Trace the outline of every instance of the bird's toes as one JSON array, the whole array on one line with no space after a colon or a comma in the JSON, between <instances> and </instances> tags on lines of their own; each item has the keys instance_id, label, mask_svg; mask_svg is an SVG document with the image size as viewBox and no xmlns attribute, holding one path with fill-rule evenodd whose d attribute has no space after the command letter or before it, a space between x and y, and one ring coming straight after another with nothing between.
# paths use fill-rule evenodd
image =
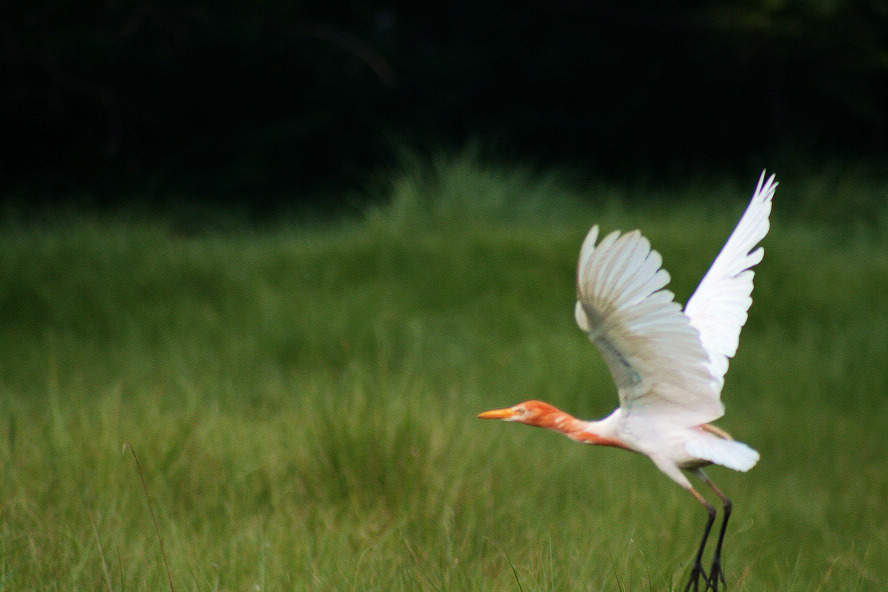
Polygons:
<instances>
[{"instance_id":1,"label":"bird's toes","mask_svg":"<svg viewBox=\"0 0 888 592\"><path fill-rule=\"evenodd\" d=\"M704 585L704 592L709 588L709 584L710 578L703 569L702 565L698 562L692 568L687 585L684 590L684 592L699 592L699 587L700 579L702 578Z\"/></svg>"},{"instance_id":2,"label":"bird's toes","mask_svg":"<svg viewBox=\"0 0 888 592\"><path fill-rule=\"evenodd\" d=\"M726 591L726 582L720 561L717 557L713 562L708 575L706 578L706 584L704 592L711 590L711 592L719 592L719 585L721 585L722 589Z\"/></svg>"}]
</instances>

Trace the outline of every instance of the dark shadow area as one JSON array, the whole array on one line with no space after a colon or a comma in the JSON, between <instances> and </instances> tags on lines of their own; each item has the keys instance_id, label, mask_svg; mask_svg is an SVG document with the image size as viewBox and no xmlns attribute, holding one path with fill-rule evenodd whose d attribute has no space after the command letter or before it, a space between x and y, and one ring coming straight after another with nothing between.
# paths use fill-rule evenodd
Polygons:
<instances>
[{"instance_id":1,"label":"dark shadow area","mask_svg":"<svg viewBox=\"0 0 888 592\"><path fill-rule=\"evenodd\" d=\"M15 199L51 203L61 198L98 207L118 203L122 195L149 202L176 201L179 197L211 203L229 202L259 214L291 201L339 211L361 190L374 170L392 164L399 146L459 146L481 137L505 157L572 166L608 178L669 177L703 169L752 174L776 159L861 159L879 162L888 148L888 11L880 0L847 0L830 3L668 2L644 0L616 3L556 1L525 4L455 0L446 3L260 0L213 2L134 1L84 3L59 0L7 4L0 19L0 121L3 145L0 190Z\"/></svg>"}]
</instances>

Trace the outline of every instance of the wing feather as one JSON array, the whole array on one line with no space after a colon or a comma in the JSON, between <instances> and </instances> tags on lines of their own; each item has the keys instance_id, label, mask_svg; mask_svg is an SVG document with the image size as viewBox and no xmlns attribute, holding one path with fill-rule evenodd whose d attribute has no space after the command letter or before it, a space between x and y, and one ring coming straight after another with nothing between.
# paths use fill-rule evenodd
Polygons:
<instances>
[{"instance_id":1,"label":"wing feather","mask_svg":"<svg viewBox=\"0 0 888 592\"><path fill-rule=\"evenodd\" d=\"M702 346L709 356L708 367L720 391L722 387L729 360L736 353L741 329L747 319L747 312L750 306L754 272L750 268L762 261L763 249L756 246L768 233L772 199L777 185L773 174L766 182L764 170L748 207L721 251L687 303L685 313L699 333Z\"/></svg>"},{"instance_id":2,"label":"wing feather","mask_svg":"<svg viewBox=\"0 0 888 592\"><path fill-rule=\"evenodd\" d=\"M707 365L708 359L697 332L665 286L669 283L669 274L661 268L662 258L639 232L609 234L596 246L598 226L591 228L581 249L578 273L578 300L575 310L577 322L600 351L617 385L621 407L629 413L667 415L678 424L697 425L716 419L723 414L723 408Z\"/></svg>"}]
</instances>

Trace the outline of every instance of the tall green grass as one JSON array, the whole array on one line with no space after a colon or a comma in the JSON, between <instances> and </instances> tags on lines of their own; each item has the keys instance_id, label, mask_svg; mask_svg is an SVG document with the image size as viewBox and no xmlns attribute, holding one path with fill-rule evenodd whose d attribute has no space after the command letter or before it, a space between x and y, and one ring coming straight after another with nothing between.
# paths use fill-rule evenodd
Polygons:
<instances>
[{"instance_id":1,"label":"tall green grass","mask_svg":"<svg viewBox=\"0 0 888 592\"><path fill-rule=\"evenodd\" d=\"M320 226L240 230L185 236L167 222L81 216L54 223L6 224L0 246L0 590L167 590L219 590L638 591L680 590L705 517L699 505L640 456L583 447L548 432L474 420L478 411L532 397L546 399L582 417L603 417L616 400L607 371L572 319L575 254L588 226L643 230L662 253L678 296L685 300L727 236L755 183L697 181L649 200L634 199L633 190L603 184L578 188L555 176L519 167L487 167L469 157L444 157L423 162L381 181L387 201L361 218ZM762 462L747 475L714 468L709 474L736 502L725 550L729 590L827 592L883 590L888 582L888 370L888 248L878 215L847 235L831 220L798 222L793 204L805 204L798 185L784 180L764 262L757 268L755 301L723 394L729 412L719 424L762 452Z\"/></svg>"}]
</instances>

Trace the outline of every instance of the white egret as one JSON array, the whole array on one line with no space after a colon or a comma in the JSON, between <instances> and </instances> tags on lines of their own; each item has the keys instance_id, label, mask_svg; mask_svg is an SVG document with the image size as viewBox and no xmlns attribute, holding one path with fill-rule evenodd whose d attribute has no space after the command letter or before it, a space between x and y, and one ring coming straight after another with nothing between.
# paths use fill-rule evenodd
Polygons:
<instances>
[{"instance_id":1,"label":"white egret","mask_svg":"<svg viewBox=\"0 0 888 592\"><path fill-rule=\"evenodd\" d=\"M622 448L648 456L659 469L692 494L707 509L708 517L685 590L697 591L702 577L705 590L716 592L725 581L720 557L731 508L731 501L711 482L701 468L714 463L738 471L748 471L759 460L759 453L709 423L724 415L720 396L729 359L736 353L740 331L747 319L753 285L753 266L762 261L763 249L757 246L768 232L772 198L777 185L773 175L766 181L763 171L748 208L683 310L666 287L670 275L661 267L662 258L639 232L612 232L597 244L598 226L591 228L580 250L575 313L577 323L599 350L618 388L619 407L603 420L582 421L548 404L532 400L511 407L482 412L479 418L508 420L557 431L578 442ZM708 574L702 566L702 557L717 511L693 486L683 471L694 473L723 501L723 519Z\"/></svg>"}]
</instances>

